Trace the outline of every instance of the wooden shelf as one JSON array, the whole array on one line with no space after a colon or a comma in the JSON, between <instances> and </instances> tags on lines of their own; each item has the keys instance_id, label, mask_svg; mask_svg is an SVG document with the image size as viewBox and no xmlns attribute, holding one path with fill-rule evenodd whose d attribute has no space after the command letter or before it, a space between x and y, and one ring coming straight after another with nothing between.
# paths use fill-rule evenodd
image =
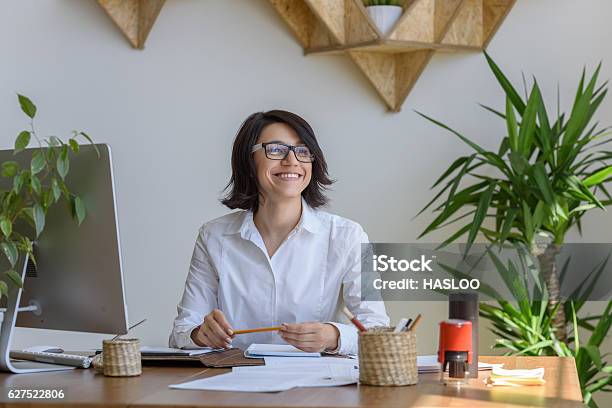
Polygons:
<instances>
[{"instance_id":1,"label":"wooden shelf","mask_svg":"<svg viewBox=\"0 0 612 408\"><path fill-rule=\"evenodd\" d=\"M166 0L97 0L98 4L102 7L111 18L134 48L143 49L145 41Z\"/></svg>"},{"instance_id":2,"label":"wooden shelf","mask_svg":"<svg viewBox=\"0 0 612 408\"><path fill-rule=\"evenodd\" d=\"M306 54L347 54L368 79L391 111L398 111L421 73L435 52L454 52L477 51L485 48L512 7L516 0L408 0L401 17L388 34L383 35L370 18L361 0L269 0L274 7L290 27Z\"/></svg>"}]
</instances>

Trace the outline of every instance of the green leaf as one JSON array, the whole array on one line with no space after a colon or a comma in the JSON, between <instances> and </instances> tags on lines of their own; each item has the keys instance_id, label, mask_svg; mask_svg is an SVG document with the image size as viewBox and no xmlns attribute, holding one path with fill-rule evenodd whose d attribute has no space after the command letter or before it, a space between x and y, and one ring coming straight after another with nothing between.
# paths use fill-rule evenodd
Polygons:
<instances>
[{"instance_id":1,"label":"green leaf","mask_svg":"<svg viewBox=\"0 0 612 408\"><path fill-rule=\"evenodd\" d=\"M8 296L8 286L5 281L0 280L0 299L2 295L4 296Z\"/></svg>"},{"instance_id":2,"label":"green leaf","mask_svg":"<svg viewBox=\"0 0 612 408\"><path fill-rule=\"evenodd\" d=\"M5 216L1 216L0 219L0 229L6 238L10 237L12 233L12 222Z\"/></svg>"},{"instance_id":3,"label":"green leaf","mask_svg":"<svg viewBox=\"0 0 612 408\"><path fill-rule=\"evenodd\" d=\"M56 136L50 136L49 139L49 145L53 147L59 146L63 145L62 141Z\"/></svg>"},{"instance_id":4,"label":"green leaf","mask_svg":"<svg viewBox=\"0 0 612 408\"><path fill-rule=\"evenodd\" d=\"M14 242L9 240L1 243L0 246L1 246L3 251L10 263L12 267L14 267L18 259L18 251L16 246Z\"/></svg>"},{"instance_id":5,"label":"green leaf","mask_svg":"<svg viewBox=\"0 0 612 408\"><path fill-rule=\"evenodd\" d=\"M7 161L2 163L2 168L1 175L4 177L14 177L17 173L19 169L19 166L17 162L13 161Z\"/></svg>"},{"instance_id":6,"label":"green leaf","mask_svg":"<svg viewBox=\"0 0 612 408\"><path fill-rule=\"evenodd\" d=\"M42 193L42 186L39 178L35 176L32 176L30 180L30 184L31 182L32 189L36 194L40 196Z\"/></svg>"},{"instance_id":7,"label":"green leaf","mask_svg":"<svg viewBox=\"0 0 612 408\"><path fill-rule=\"evenodd\" d=\"M29 172L27 171L22 171L19 175L13 178L13 190L15 194L19 194L24 184L28 181L29 177Z\"/></svg>"},{"instance_id":8,"label":"green leaf","mask_svg":"<svg viewBox=\"0 0 612 408\"><path fill-rule=\"evenodd\" d=\"M58 180L54 177L53 176L51 183L51 189L53 196L55 202L57 202L61 196L61 189L59 185Z\"/></svg>"},{"instance_id":9,"label":"green leaf","mask_svg":"<svg viewBox=\"0 0 612 408\"><path fill-rule=\"evenodd\" d=\"M508 142L512 151L517 153L519 145L518 142L517 124L513 106L510 99L507 95L506 97L506 123L508 131Z\"/></svg>"},{"instance_id":10,"label":"green leaf","mask_svg":"<svg viewBox=\"0 0 612 408\"><path fill-rule=\"evenodd\" d=\"M79 145L77 141L73 138L70 138L69 140L69 144L72 149L75 153L79 153Z\"/></svg>"},{"instance_id":11,"label":"green leaf","mask_svg":"<svg viewBox=\"0 0 612 408\"><path fill-rule=\"evenodd\" d=\"M533 176L545 202L548 204L552 203L554 199L554 194L552 188L550 184L549 179L543 164L540 162L532 166L533 172Z\"/></svg>"},{"instance_id":12,"label":"green leaf","mask_svg":"<svg viewBox=\"0 0 612 408\"><path fill-rule=\"evenodd\" d=\"M68 150L67 146L63 146L61 150L61 152L57 160L57 169L58 173L62 179L65 179L66 175L68 174L69 168Z\"/></svg>"},{"instance_id":13,"label":"green leaf","mask_svg":"<svg viewBox=\"0 0 612 408\"><path fill-rule=\"evenodd\" d=\"M8 269L10 270L5 271L5 273L15 286L22 288L23 286L22 280L20 275L13 269Z\"/></svg>"},{"instance_id":14,"label":"green leaf","mask_svg":"<svg viewBox=\"0 0 612 408\"><path fill-rule=\"evenodd\" d=\"M74 199L74 209L77 220L79 225L82 223L85 218L86 214L86 209L84 204L80 197L76 196Z\"/></svg>"},{"instance_id":15,"label":"green leaf","mask_svg":"<svg viewBox=\"0 0 612 408\"><path fill-rule=\"evenodd\" d=\"M593 362L600 371L603 367L601 359L601 356L598 348L592 345L588 345L584 347L584 348L587 352Z\"/></svg>"},{"instance_id":16,"label":"green leaf","mask_svg":"<svg viewBox=\"0 0 612 408\"><path fill-rule=\"evenodd\" d=\"M536 116L539 99L538 93L534 84L534 87L531 92L526 108L523 115L518 137L518 139L520 150L525 156L529 157L529 156L534 138L536 126Z\"/></svg>"},{"instance_id":17,"label":"green leaf","mask_svg":"<svg viewBox=\"0 0 612 408\"><path fill-rule=\"evenodd\" d=\"M511 151L508 156L510 160L511 165L515 172L519 175L523 175L529 167L529 163L526 159L520 152Z\"/></svg>"},{"instance_id":18,"label":"green leaf","mask_svg":"<svg viewBox=\"0 0 612 408\"><path fill-rule=\"evenodd\" d=\"M508 210L505 218L499 239L499 244L504 243L508 236L512 228L512 225L519 211L517 208L512 208Z\"/></svg>"},{"instance_id":19,"label":"green leaf","mask_svg":"<svg viewBox=\"0 0 612 408\"><path fill-rule=\"evenodd\" d=\"M471 226L466 245L465 254L467 254L474 241L479 230L485 217L491 201L496 186L493 182L481 196Z\"/></svg>"},{"instance_id":20,"label":"green leaf","mask_svg":"<svg viewBox=\"0 0 612 408\"><path fill-rule=\"evenodd\" d=\"M94 143L91 137L84 132L79 132L79 135L81 135L93 146L98 158L100 158L100 153L97 146Z\"/></svg>"},{"instance_id":21,"label":"green leaf","mask_svg":"<svg viewBox=\"0 0 612 408\"><path fill-rule=\"evenodd\" d=\"M499 83L505 92L507 96L511 101L513 105L522 117L525 109L525 104L517 92L498 66L488 54L485 50L484 54L488 64L490 68L493 72Z\"/></svg>"},{"instance_id":22,"label":"green leaf","mask_svg":"<svg viewBox=\"0 0 612 408\"><path fill-rule=\"evenodd\" d=\"M36 231L36 236L37 238L44 229L45 223L45 213L43 207L39 204L38 203L34 205L33 210L33 217L35 225Z\"/></svg>"},{"instance_id":23,"label":"green leaf","mask_svg":"<svg viewBox=\"0 0 612 408\"><path fill-rule=\"evenodd\" d=\"M32 175L34 175L38 173L43 170L46 164L45 158L41 150L37 150L37 151L33 153L31 161L30 170Z\"/></svg>"},{"instance_id":24,"label":"green leaf","mask_svg":"<svg viewBox=\"0 0 612 408\"><path fill-rule=\"evenodd\" d=\"M605 180L612 176L612 165L607 167L600 170L583 180L583 184L588 187L599 184Z\"/></svg>"},{"instance_id":25,"label":"green leaf","mask_svg":"<svg viewBox=\"0 0 612 408\"><path fill-rule=\"evenodd\" d=\"M33 118L34 118L37 109L30 99L25 96L18 94L18 100L22 110L28 117Z\"/></svg>"},{"instance_id":26,"label":"green leaf","mask_svg":"<svg viewBox=\"0 0 612 408\"><path fill-rule=\"evenodd\" d=\"M14 148L14 154L15 154L21 151L27 147L30 141L31 135L32 134L28 131L24 131L20 132L15 141Z\"/></svg>"}]
</instances>

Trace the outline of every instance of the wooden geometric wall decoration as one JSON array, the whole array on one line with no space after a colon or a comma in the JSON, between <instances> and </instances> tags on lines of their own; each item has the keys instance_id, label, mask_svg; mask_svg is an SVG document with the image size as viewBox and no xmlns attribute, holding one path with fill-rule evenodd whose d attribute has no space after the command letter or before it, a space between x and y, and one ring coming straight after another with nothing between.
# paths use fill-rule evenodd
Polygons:
<instances>
[{"instance_id":1,"label":"wooden geometric wall decoration","mask_svg":"<svg viewBox=\"0 0 612 408\"><path fill-rule=\"evenodd\" d=\"M290 27L307 54L347 54L374 87L390 111L399 111L408 94L435 52L442 51L477 51L485 48L517 0L407 0L401 17L388 34L384 36L370 19L362 0L269 0L273 6Z\"/></svg>"},{"instance_id":2,"label":"wooden geometric wall decoration","mask_svg":"<svg viewBox=\"0 0 612 408\"><path fill-rule=\"evenodd\" d=\"M133 47L138 49L142 49L149 33L160 12L166 0L97 0L98 4L104 9L128 40Z\"/></svg>"}]
</instances>

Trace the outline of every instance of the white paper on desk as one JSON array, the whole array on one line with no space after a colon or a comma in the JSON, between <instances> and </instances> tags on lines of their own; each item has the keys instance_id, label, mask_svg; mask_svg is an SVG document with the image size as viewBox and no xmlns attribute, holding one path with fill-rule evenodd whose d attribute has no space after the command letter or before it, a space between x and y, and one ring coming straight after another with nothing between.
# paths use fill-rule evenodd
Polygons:
<instances>
[{"instance_id":1,"label":"white paper on desk","mask_svg":"<svg viewBox=\"0 0 612 408\"><path fill-rule=\"evenodd\" d=\"M321 357L321 353L309 352L305 352L289 344L264 344L252 343L244 353L245 357L254 358L259 358L267 356L286 357Z\"/></svg>"},{"instance_id":2,"label":"white paper on desk","mask_svg":"<svg viewBox=\"0 0 612 408\"><path fill-rule=\"evenodd\" d=\"M346 358L328 357L313 358L291 357L264 357L265 366L258 366L261 367L279 367L291 365L294 366L296 365L301 366L326 365L330 364L333 365L358 366L359 364L358 360Z\"/></svg>"},{"instance_id":3,"label":"white paper on desk","mask_svg":"<svg viewBox=\"0 0 612 408\"><path fill-rule=\"evenodd\" d=\"M169 386L171 388L177 389L200 390L230 391L239 392L276 392L288 390L297 387L300 383L307 382L308 378L307 374L299 375L289 375L280 372L275 374L271 372L266 375L262 375L258 372L249 373L245 372L240 373L234 372L229 373Z\"/></svg>"},{"instance_id":4,"label":"white paper on desk","mask_svg":"<svg viewBox=\"0 0 612 408\"><path fill-rule=\"evenodd\" d=\"M289 364L280 366L250 366L234 367L231 372L241 375L255 375L259 377L266 377L272 375L282 375L282 377L287 379L294 378L297 382L297 387L326 387L347 385L357 383L359 376L359 370L354 366L334 364L314 364L310 365L298 364Z\"/></svg>"},{"instance_id":5,"label":"white paper on desk","mask_svg":"<svg viewBox=\"0 0 612 408\"><path fill-rule=\"evenodd\" d=\"M141 354L166 355L175 355L179 354L187 356L194 356L209 353L216 350L210 347L199 348L195 349L180 349L164 347L154 346L142 346L140 349Z\"/></svg>"}]
</instances>

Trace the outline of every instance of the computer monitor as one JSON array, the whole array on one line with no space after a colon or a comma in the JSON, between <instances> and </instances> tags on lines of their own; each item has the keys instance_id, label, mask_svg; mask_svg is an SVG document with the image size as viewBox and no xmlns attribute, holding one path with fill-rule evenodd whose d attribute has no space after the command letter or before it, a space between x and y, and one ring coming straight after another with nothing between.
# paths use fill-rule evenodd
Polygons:
<instances>
[{"instance_id":1,"label":"computer monitor","mask_svg":"<svg viewBox=\"0 0 612 408\"><path fill-rule=\"evenodd\" d=\"M10 345L10 322L11 302L18 302L20 308L36 307L36 312L24 311L12 316L16 326L23 327L114 334L126 334L128 330L128 320L125 299L110 145L96 144L99 156L91 145L82 145L79 154L70 153L70 170L65 182L69 189L83 200L87 211L86 217L80 226L73 218L64 197L48 210L44 231L34 243L36 266L30 261L24 268L22 256L16 272L24 274L23 291L18 291L10 284L9 297L3 297L2 302L7 309L0 333L0 367ZM28 168L32 154L37 149L27 149L14 156L12 150L0 150L0 163L9 160L17 161L22 168ZM0 188L6 191L12 187L11 180L5 178L0 181ZM8 269L8 261L2 256L0 271ZM15 225L24 232L32 227L26 225ZM3 367L14 372L10 367Z\"/></svg>"}]
</instances>

